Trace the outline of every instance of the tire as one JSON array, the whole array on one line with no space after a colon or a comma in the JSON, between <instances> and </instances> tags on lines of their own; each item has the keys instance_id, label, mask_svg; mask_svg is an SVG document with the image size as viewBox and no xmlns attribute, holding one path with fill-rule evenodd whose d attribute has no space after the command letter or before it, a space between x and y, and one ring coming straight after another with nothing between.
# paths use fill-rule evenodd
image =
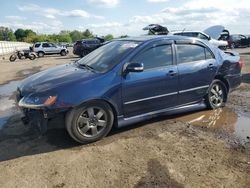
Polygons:
<instances>
[{"instance_id":1,"label":"tire","mask_svg":"<svg viewBox=\"0 0 250 188\"><path fill-rule=\"evenodd\" d=\"M66 56L67 54L68 53L64 50L63 49L60 53L61 56Z\"/></svg>"},{"instance_id":2,"label":"tire","mask_svg":"<svg viewBox=\"0 0 250 188\"><path fill-rule=\"evenodd\" d=\"M217 79L215 79L211 84L208 90L208 92L205 98L205 100L206 104L209 109L215 109L220 108L224 106L227 99L227 90L225 84L221 81Z\"/></svg>"},{"instance_id":3,"label":"tire","mask_svg":"<svg viewBox=\"0 0 250 188\"><path fill-rule=\"evenodd\" d=\"M38 53L38 57L41 58L39 57L44 57L45 53L41 51L39 52Z\"/></svg>"},{"instance_id":4,"label":"tire","mask_svg":"<svg viewBox=\"0 0 250 188\"><path fill-rule=\"evenodd\" d=\"M68 112L66 116L66 127L67 131L72 138L76 141L83 144L94 142L99 140L106 136L110 131L113 125L114 121L114 116L113 112L111 108L107 103L100 101L94 101L86 103L85 104L79 107Z\"/></svg>"},{"instance_id":5,"label":"tire","mask_svg":"<svg viewBox=\"0 0 250 188\"><path fill-rule=\"evenodd\" d=\"M13 62L17 59L17 55L16 54L12 54L9 59L11 61L9 62Z\"/></svg>"},{"instance_id":6,"label":"tire","mask_svg":"<svg viewBox=\"0 0 250 188\"><path fill-rule=\"evenodd\" d=\"M30 60L32 60L36 59L36 56L34 54L30 54L29 57Z\"/></svg>"},{"instance_id":7,"label":"tire","mask_svg":"<svg viewBox=\"0 0 250 188\"><path fill-rule=\"evenodd\" d=\"M236 48L235 43L232 43L230 47L232 48L230 49L232 49Z\"/></svg>"},{"instance_id":8,"label":"tire","mask_svg":"<svg viewBox=\"0 0 250 188\"><path fill-rule=\"evenodd\" d=\"M224 50L224 51L227 50L227 46L220 46L219 49Z\"/></svg>"},{"instance_id":9,"label":"tire","mask_svg":"<svg viewBox=\"0 0 250 188\"><path fill-rule=\"evenodd\" d=\"M81 58L85 56L85 51L82 51L80 56Z\"/></svg>"}]
</instances>

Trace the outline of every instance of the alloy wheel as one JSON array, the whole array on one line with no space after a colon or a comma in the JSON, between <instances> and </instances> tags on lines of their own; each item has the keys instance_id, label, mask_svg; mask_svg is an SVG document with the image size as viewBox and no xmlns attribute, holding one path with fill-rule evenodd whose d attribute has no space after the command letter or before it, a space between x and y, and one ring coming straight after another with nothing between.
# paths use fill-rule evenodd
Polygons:
<instances>
[{"instance_id":1,"label":"alloy wheel","mask_svg":"<svg viewBox=\"0 0 250 188\"><path fill-rule=\"evenodd\" d=\"M88 108L83 110L82 112L79 116L77 120L77 129L80 134L86 137L94 137L101 133L105 128L107 125L108 118L107 114L104 110L99 107L88 107Z\"/></svg>"},{"instance_id":2,"label":"alloy wheel","mask_svg":"<svg viewBox=\"0 0 250 188\"><path fill-rule=\"evenodd\" d=\"M210 101L212 104L213 105L216 107L218 107L222 106L222 105L224 101L224 93L223 89L221 85L216 83L216 84L213 85L210 91L210 98L209 96Z\"/></svg>"}]
</instances>

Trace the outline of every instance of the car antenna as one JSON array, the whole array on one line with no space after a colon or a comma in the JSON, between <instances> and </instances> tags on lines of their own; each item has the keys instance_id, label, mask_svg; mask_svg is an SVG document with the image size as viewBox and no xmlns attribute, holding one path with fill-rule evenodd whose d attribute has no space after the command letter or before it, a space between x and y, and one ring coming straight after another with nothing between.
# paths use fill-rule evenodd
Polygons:
<instances>
[{"instance_id":1,"label":"car antenna","mask_svg":"<svg viewBox=\"0 0 250 188\"><path fill-rule=\"evenodd\" d=\"M186 29L185 27L182 31L182 34Z\"/></svg>"}]
</instances>

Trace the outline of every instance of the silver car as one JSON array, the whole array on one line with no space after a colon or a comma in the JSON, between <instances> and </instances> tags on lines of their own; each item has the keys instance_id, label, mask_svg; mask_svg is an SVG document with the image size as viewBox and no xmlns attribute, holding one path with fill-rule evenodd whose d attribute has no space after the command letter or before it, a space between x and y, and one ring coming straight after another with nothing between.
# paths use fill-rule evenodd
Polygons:
<instances>
[{"instance_id":1,"label":"silver car","mask_svg":"<svg viewBox=\"0 0 250 188\"><path fill-rule=\"evenodd\" d=\"M66 47L58 46L52 43L44 42L39 42L35 43L33 47L33 51L37 53L38 55L38 57L43 57L44 55L59 54L62 56L66 56L68 53L68 51Z\"/></svg>"}]
</instances>

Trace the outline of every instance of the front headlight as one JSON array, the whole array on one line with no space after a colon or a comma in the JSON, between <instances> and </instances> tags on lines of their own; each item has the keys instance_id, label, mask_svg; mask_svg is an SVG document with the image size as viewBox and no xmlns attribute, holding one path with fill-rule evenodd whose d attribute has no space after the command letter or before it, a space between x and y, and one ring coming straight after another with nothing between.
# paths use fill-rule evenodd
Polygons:
<instances>
[{"instance_id":1,"label":"front headlight","mask_svg":"<svg viewBox=\"0 0 250 188\"><path fill-rule=\"evenodd\" d=\"M24 97L20 100L18 104L20 108L21 107L28 108L33 108L37 109L38 108L47 107L52 105L56 102L57 96L51 96L47 97Z\"/></svg>"}]
</instances>

